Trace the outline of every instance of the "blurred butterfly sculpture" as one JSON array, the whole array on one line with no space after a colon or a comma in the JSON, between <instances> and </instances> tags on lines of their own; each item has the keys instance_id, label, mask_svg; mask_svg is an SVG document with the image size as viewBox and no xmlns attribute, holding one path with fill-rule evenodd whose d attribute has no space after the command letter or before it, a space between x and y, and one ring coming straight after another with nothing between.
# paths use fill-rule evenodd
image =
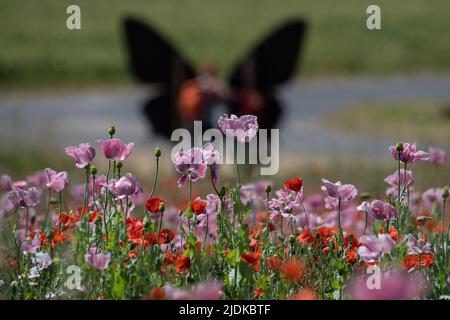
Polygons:
<instances>
[{"instance_id":1,"label":"blurred butterfly sculpture","mask_svg":"<svg viewBox=\"0 0 450 320\"><path fill-rule=\"evenodd\" d=\"M282 108L274 94L275 87L286 82L294 72L298 56L301 50L307 25L302 20L291 21L283 25L258 45L237 64L228 78L226 86L219 80L215 67L212 63L207 63L202 66L198 75L194 69L173 46L151 27L134 19L128 18L124 23L126 39L132 71L138 80L143 83L160 85L158 95L152 97L144 104L144 112L156 133L170 138L172 131L178 128L192 129L194 120L203 120L202 126L204 130L210 127L213 119L210 119L212 106L218 103L225 103L228 113L237 115L250 114L257 116L260 128L270 129L275 127L282 113Z\"/></svg>"}]
</instances>

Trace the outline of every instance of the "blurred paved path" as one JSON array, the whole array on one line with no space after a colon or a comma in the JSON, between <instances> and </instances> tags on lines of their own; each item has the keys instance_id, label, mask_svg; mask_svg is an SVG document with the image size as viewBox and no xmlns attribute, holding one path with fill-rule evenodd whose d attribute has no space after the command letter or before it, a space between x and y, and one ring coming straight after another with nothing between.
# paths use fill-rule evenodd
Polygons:
<instances>
[{"instance_id":1,"label":"blurred paved path","mask_svg":"<svg viewBox=\"0 0 450 320\"><path fill-rule=\"evenodd\" d=\"M369 78L312 80L289 84L280 90L279 95L286 106L284 119L280 126L281 146L282 150L292 152L327 154L346 154L351 153L370 156L381 152L386 154L386 146L396 140L385 140L363 136L354 136L325 128L316 120L322 115L354 104L368 102L372 103L420 100L450 100L450 75L442 76L395 77L371 79ZM96 139L105 137L105 129L111 123L116 124L120 137L126 141L133 141L140 145L153 147L164 142L149 135L147 125L140 113L141 103L146 99L148 92L141 89L128 89L124 90L84 92L65 94L55 94L50 96L38 95L34 97L0 96L0 145L4 147L33 145L40 144L62 146L88 141L95 143Z\"/></svg>"}]
</instances>

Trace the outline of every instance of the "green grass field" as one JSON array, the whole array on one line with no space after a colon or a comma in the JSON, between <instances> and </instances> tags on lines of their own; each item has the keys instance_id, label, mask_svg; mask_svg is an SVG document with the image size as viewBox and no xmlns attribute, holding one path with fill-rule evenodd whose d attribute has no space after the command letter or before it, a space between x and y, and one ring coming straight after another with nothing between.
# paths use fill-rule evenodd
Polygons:
<instances>
[{"instance_id":1,"label":"green grass field","mask_svg":"<svg viewBox=\"0 0 450 320\"><path fill-rule=\"evenodd\" d=\"M57 86L123 85L132 82L127 70L127 59L123 46L121 23L126 14L138 16L152 23L171 39L196 65L205 60L215 60L224 75L240 57L275 26L290 17L304 17L310 24L305 53L301 66L302 74L310 76L353 74L376 74L428 72L450 72L450 43L448 33L450 26L449 12L450 4L448 0L435 0L431 3L425 0L396 1L376 0L382 11L382 30L370 31L366 28L366 7L375 1L362 0L335 1L277 0L197 0L181 1L173 0L129 1L109 0L79 0L75 2L81 7L82 31L70 31L66 29L66 7L74 1L64 0L17 1L9 0L0 0L0 87L4 89L41 88Z\"/></svg>"},{"instance_id":2,"label":"green grass field","mask_svg":"<svg viewBox=\"0 0 450 320\"><path fill-rule=\"evenodd\" d=\"M334 128L356 134L361 135L367 135L403 141L416 141L422 145L432 144L450 150L450 103L446 102L404 102L396 104L353 106L335 113L327 115L322 121Z\"/></svg>"}]
</instances>

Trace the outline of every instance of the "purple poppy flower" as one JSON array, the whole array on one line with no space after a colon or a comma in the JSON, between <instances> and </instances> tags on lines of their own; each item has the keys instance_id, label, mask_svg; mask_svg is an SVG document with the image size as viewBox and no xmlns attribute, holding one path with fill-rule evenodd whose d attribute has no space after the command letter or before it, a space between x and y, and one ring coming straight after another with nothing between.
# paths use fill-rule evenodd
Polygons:
<instances>
[{"instance_id":1,"label":"purple poppy flower","mask_svg":"<svg viewBox=\"0 0 450 320\"><path fill-rule=\"evenodd\" d=\"M280 189L275 192L277 197L269 200L269 211L271 214L270 218L276 223L278 223L280 218L281 217L289 219L294 219L295 221L295 216L293 214L294 210L299 208L301 204L300 202L302 199L302 194L284 189Z\"/></svg>"},{"instance_id":2,"label":"purple poppy flower","mask_svg":"<svg viewBox=\"0 0 450 320\"><path fill-rule=\"evenodd\" d=\"M398 212L392 205L387 202L380 200L375 199L368 206L368 214L373 218L377 220L392 220L398 217Z\"/></svg>"},{"instance_id":3,"label":"purple poppy flower","mask_svg":"<svg viewBox=\"0 0 450 320\"><path fill-rule=\"evenodd\" d=\"M209 215L215 215L219 213L221 209L221 203L220 199L217 195L213 194L208 194L207 197L206 213Z\"/></svg>"},{"instance_id":4,"label":"purple poppy flower","mask_svg":"<svg viewBox=\"0 0 450 320\"><path fill-rule=\"evenodd\" d=\"M110 160L123 161L130 155L134 145L134 143L124 144L120 139L116 138L104 140L97 140L97 144L98 143L102 149L106 158Z\"/></svg>"},{"instance_id":5,"label":"purple poppy flower","mask_svg":"<svg viewBox=\"0 0 450 320\"><path fill-rule=\"evenodd\" d=\"M430 210L432 209L434 205L438 206L440 209L442 206L442 195L445 189L441 188L430 188L422 194L422 198L424 203L424 207Z\"/></svg>"},{"instance_id":6,"label":"purple poppy flower","mask_svg":"<svg viewBox=\"0 0 450 320\"><path fill-rule=\"evenodd\" d=\"M321 188L330 198L337 199L343 201L348 201L354 199L357 195L357 190L354 185L348 184L343 184L339 181L335 183L333 183L327 180L322 178L322 181L323 185Z\"/></svg>"},{"instance_id":7,"label":"purple poppy flower","mask_svg":"<svg viewBox=\"0 0 450 320\"><path fill-rule=\"evenodd\" d=\"M378 234L378 237L374 235L368 236L363 236L360 240L361 245L358 249L358 254L364 261L369 262L377 261L382 254L387 253L391 251L395 245L395 241L391 237L389 234Z\"/></svg>"},{"instance_id":8,"label":"purple poppy flower","mask_svg":"<svg viewBox=\"0 0 450 320\"><path fill-rule=\"evenodd\" d=\"M65 170L61 172L48 175L49 180L48 181L46 185L49 188L55 192L60 192L64 190L68 185L69 183L69 179L68 174ZM55 171L51 169L45 169L50 171L47 172Z\"/></svg>"},{"instance_id":9,"label":"purple poppy flower","mask_svg":"<svg viewBox=\"0 0 450 320\"><path fill-rule=\"evenodd\" d=\"M447 158L445 150L439 148L431 147L430 147L428 151L429 158L428 161L436 165L441 165L445 164Z\"/></svg>"},{"instance_id":10,"label":"purple poppy flower","mask_svg":"<svg viewBox=\"0 0 450 320\"><path fill-rule=\"evenodd\" d=\"M78 146L79 147L74 146L70 146L65 148L65 153L74 159L76 163L76 167L80 168L84 168L90 164L93 160L96 154L95 148L88 143L83 143Z\"/></svg>"},{"instance_id":11,"label":"purple poppy flower","mask_svg":"<svg viewBox=\"0 0 450 320\"><path fill-rule=\"evenodd\" d=\"M229 116L225 114L219 118L218 123L219 127L225 135L230 136L236 137L238 141L242 143L251 141L255 136L259 128L257 121L257 117L252 115L244 115L240 117L233 115Z\"/></svg>"},{"instance_id":12,"label":"purple poppy flower","mask_svg":"<svg viewBox=\"0 0 450 320\"><path fill-rule=\"evenodd\" d=\"M412 163L416 162L420 160L428 160L429 156L427 152L419 150L418 152L416 149L416 143L403 143L403 150L400 154L400 161L404 163ZM390 146L389 148L394 159L398 161L399 159L399 155L396 149L396 146Z\"/></svg>"},{"instance_id":13,"label":"purple poppy flower","mask_svg":"<svg viewBox=\"0 0 450 320\"><path fill-rule=\"evenodd\" d=\"M9 192L8 195L8 199L16 206L18 206L22 208L27 208L36 206L40 201L40 192L34 187L30 187L32 188L24 189L17 189Z\"/></svg>"},{"instance_id":14,"label":"purple poppy flower","mask_svg":"<svg viewBox=\"0 0 450 320\"><path fill-rule=\"evenodd\" d=\"M165 294L169 299L174 300L218 300L222 298L222 286L218 281L214 281L209 283L200 283L196 285L190 290L181 289L173 286L165 286Z\"/></svg>"},{"instance_id":15,"label":"purple poppy flower","mask_svg":"<svg viewBox=\"0 0 450 320\"><path fill-rule=\"evenodd\" d=\"M90 264L95 268L99 270L103 270L107 269L111 260L111 254L109 253L97 253L97 248L95 247L91 247L85 255L85 261Z\"/></svg>"},{"instance_id":16,"label":"purple poppy flower","mask_svg":"<svg viewBox=\"0 0 450 320\"><path fill-rule=\"evenodd\" d=\"M46 186L47 182L47 174L42 170L40 170L31 175L27 177L27 182L31 185L39 188L44 187Z\"/></svg>"},{"instance_id":17,"label":"purple poppy flower","mask_svg":"<svg viewBox=\"0 0 450 320\"><path fill-rule=\"evenodd\" d=\"M373 273L364 275L353 279L347 286L348 294L355 300L409 300L419 298L425 285L423 283L424 279L420 278L413 274L409 274L394 270L385 273L379 270L379 277ZM374 280L374 278L378 278L379 280Z\"/></svg>"},{"instance_id":18,"label":"purple poppy flower","mask_svg":"<svg viewBox=\"0 0 450 320\"><path fill-rule=\"evenodd\" d=\"M414 182L414 178L412 172L413 171L401 169L400 172L400 185L402 186L406 184L407 187L411 186ZM386 177L384 180L386 183L392 186L398 186L399 184L399 171L397 170L396 172Z\"/></svg>"},{"instance_id":19,"label":"purple poppy flower","mask_svg":"<svg viewBox=\"0 0 450 320\"><path fill-rule=\"evenodd\" d=\"M136 195L142 192L142 188L137 180L132 174L128 173L120 178L119 180L114 179L110 181L109 185L109 189L113 195L117 197L118 199L122 199L128 196Z\"/></svg>"},{"instance_id":20,"label":"purple poppy flower","mask_svg":"<svg viewBox=\"0 0 450 320\"><path fill-rule=\"evenodd\" d=\"M425 253L431 253L432 249L431 244L422 239L417 240L412 234L408 234L407 238L408 248L408 253L409 255L413 255Z\"/></svg>"},{"instance_id":21,"label":"purple poppy flower","mask_svg":"<svg viewBox=\"0 0 450 320\"><path fill-rule=\"evenodd\" d=\"M0 179L0 187L6 191L12 191L13 189L13 182L10 176L8 175L2 175Z\"/></svg>"},{"instance_id":22,"label":"purple poppy flower","mask_svg":"<svg viewBox=\"0 0 450 320\"><path fill-rule=\"evenodd\" d=\"M176 171L183 175L177 180L178 187L183 187L187 182L190 176L191 181L195 182L205 177L207 168L207 165L203 158L203 152L201 148L194 147L186 151L180 150L175 156L175 165Z\"/></svg>"}]
</instances>

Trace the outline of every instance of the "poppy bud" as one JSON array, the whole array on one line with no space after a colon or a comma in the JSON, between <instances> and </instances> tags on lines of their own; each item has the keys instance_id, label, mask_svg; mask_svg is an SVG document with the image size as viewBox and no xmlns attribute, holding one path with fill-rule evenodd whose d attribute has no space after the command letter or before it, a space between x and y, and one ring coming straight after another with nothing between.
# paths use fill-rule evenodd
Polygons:
<instances>
[{"instance_id":1,"label":"poppy bud","mask_svg":"<svg viewBox=\"0 0 450 320\"><path fill-rule=\"evenodd\" d=\"M403 143L399 142L397 142L396 147L396 151L398 152L402 152L403 150Z\"/></svg>"},{"instance_id":2,"label":"poppy bud","mask_svg":"<svg viewBox=\"0 0 450 320\"><path fill-rule=\"evenodd\" d=\"M266 193L270 193L272 190L272 189L271 185L266 185L265 187L265 191Z\"/></svg>"},{"instance_id":3,"label":"poppy bud","mask_svg":"<svg viewBox=\"0 0 450 320\"><path fill-rule=\"evenodd\" d=\"M433 218L428 216L420 216L415 220L420 223L425 221L428 220L433 220Z\"/></svg>"},{"instance_id":4,"label":"poppy bud","mask_svg":"<svg viewBox=\"0 0 450 320\"><path fill-rule=\"evenodd\" d=\"M161 156L161 152L160 148L155 148L154 154L156 158L159 158Z\"/></svg>"},{"instance_id":5,"label":"poppy bud","mask_svg":"<svg viewBox=\"0 0 450 320\"><path fill-rule=\"evenodd\" d=\"M108 133L112 139L112 137L113 137L116 131L116 130L114 125L110 125L110 127L108 129Z\"/></svg>"},{"instance_id":6,"label":"poppy bud","mask_svg":"<svg viewBox=\"0 0 450 320\"><path fill-rule=\"evenodd\" d=\"M448 198L449 196L449 190L447 186L446 188L444 188L443 192L442 197L444 200Z\"/></svg>"},{"instance_id":7,"label":"poppy bud","mask_svg":"<svg viewBox=\"0 0 450 320\"><path fill-rule=\"evenodd\" d=\"M123 166L123 162L122 161L118 161L116 164L116 168L120 170Z\"/></svg>"},{"instance_id":8,"label":"poppy bud","mask_svg":"<svg viewBox=\"0 0 450 320\"><path fill-rule=\"evenodd\" d=\"M159 206L159 212L163 213L165 210L165 203L163 202L161 202Z\"/></svg>"},{"instance_id":9,"label":"poppy bud","mask_svg":"<svg viewBox=\"0 0 450 320\"><path fill-rule=\"evenodd\" d=\"M90 168L90 171L91 175L95 176L97 173L97 169L96 167L92 165Z\"/></svg>"},{"instance_id":10,"label":"poppy bud","mask_svg":"<svg viewBox=\"0 0 450 320\"><path fill-rule=\"evenodd\" d=\"M223 186L222 186L219 193L221 197L224 197L226 194L226 188Z\"/></svg>"},{"instance_id":11,"label":"poppy bud","mask_svg":"<svg viewBox=\"0 0 450 320\"><path fill-rule=\"evenodd\" d=\"M370 193L369 192L365 192L363 193L362 193L360 197L362 201L363 200L368 200L372 197Z\"/></svg>"},{"instance_id":12,"label":"poppy bud","mask_svg":"<svg viewBox=\"0 0 450 320\"><path fill-rule=\"evenodd\" d=\"M293 234L292 233L289 237L289 241L291 244L295 243L296 239L296 236Z\"/></svg>"}]
</instances>

